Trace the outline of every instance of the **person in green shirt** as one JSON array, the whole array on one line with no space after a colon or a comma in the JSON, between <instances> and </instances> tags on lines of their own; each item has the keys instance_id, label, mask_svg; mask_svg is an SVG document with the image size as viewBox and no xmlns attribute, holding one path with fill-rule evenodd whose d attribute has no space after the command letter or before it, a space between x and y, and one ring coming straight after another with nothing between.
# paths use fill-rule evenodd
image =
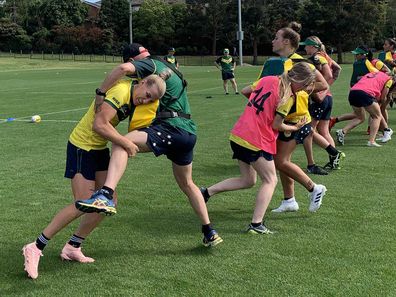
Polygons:
<instances>
[{"instance_id":1,"label":"person in green shirt","mask_svg":"<svg viewBox=\"0 0 396 297\"><path fill-rule=\"evenodd\" d=\"M177 60L174 56L175 52L175 49L172 47L168 49L168 53L165 57L164 55L164 60L174 65L177 70L179 68L179 64Z\"/></svg>"},{"instance_id":2,"label":"person in green shirt","mask_svg":"<svg viewBox=\"0 0 396 297\"><path fill-rule=\"evenodd\" d=\"M229 94L228 89L228 81L230 81L233 88L235 92L235 94L239 94L236 81L235 78L234 71L236 66L236 62L234 58L229 54L229 49L225 48L223 52L223 56L217 58L215 62L216 67L221 70L223 83L223 87L226 95L227 95Z\"/></svg>"},{"instance_id":3,"label":"person in green shirt","mask_svg":"<svg viewBox=\"0 0 396 297\"><path fill-rule=\"evenodd\" d=\"M172 168L175 179L180 188L188 197L192 207L202 223L203 245L207 247L214 246L223 241L216 231L211 227L208 213L205 202L199 189L195 184L192 178L192 169L193 151L196 141L196 126L192 119L186 88L186 83L181 73L170 64L161 59L153 58L143 46L139 45L139 49L145 58L139 61L126 59L107 76L100 88L101 93L105 93L120 79L125 75L141 79L147 76L171 70L171 75L166 81L166 90L164 96L160 98L160 102L156 116L153 122L149 127L136 130L124 135L135 144L138 152L153 152L155 156L166 155L168 159L172 161ZM95 212L111 215L116 213L112 195L126 169L128 158L128 154L124 148L117 145L113 145L109 168L104 186L89 199L76 201L76 209L88 213ZM100 109L104 97L99 95L96 98L97 108ZM125 48L123 57L129 57L130 46Z\"/></svg>"}]
</instances>

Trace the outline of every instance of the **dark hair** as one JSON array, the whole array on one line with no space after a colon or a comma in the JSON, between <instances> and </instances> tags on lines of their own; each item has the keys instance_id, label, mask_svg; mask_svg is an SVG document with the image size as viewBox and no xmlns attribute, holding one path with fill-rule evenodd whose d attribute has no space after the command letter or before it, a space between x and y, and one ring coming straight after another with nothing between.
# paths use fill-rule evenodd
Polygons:
<instances>
[{"instance_id":1,"label":"dark hair","mask_svg":"<svg viewBox=\"0 0 396 297\"><path fill-rule=\"evenodd\" d=\"M141 54L144 54L144 56L150 55L146 48L144 48L141 44L137 43L131 43L124 47L123 54L123 59L124 63L129 61L131 58L133 59Z\"/></svg>"},{"instance_id":2,"label":"dark hair","mask_svg":"<svg viewBox=\"0 0 396 297\"><path fill-rule=\"evenodd\" d=\"M300 34L296 32L296 31L289 27L285 27L279 30L283 31L282 32L282 37L285 39L289 39L290 41L291 46L296 50L299 46L300 38Z\"/></svg>"},{"instance_id":3,"label":"dark hair","mask_svg":"<svg viewBox=\"0 0 396 297\"><path fill-rule=\"evenodd\" d=\"M294 30L295 32L300 33L302 28L302 25L299 23L295 21L293 21L289 23L288 26L290 28Z\"/></svg>"}]
</instances>

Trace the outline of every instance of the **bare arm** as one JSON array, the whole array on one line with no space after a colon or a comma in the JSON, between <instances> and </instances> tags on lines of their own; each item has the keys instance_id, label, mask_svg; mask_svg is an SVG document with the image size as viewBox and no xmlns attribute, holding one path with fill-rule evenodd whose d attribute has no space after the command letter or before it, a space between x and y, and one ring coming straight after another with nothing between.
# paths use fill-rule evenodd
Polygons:
<instances>
[{"instance_id":1,"label":"bare arm","mask_svg":"<svg viewBox=\"0 0 396 297\"><path fill-rule=\"evenodd\" d=\"M127 62L119 65L110 72L102 83L100 87L101 92L105 93L120 79L126 75L130 75L135 74L136 70L133 64L129 62ZM96 95L95 100L95 112L101 111L100 110L102 103L103 105L104 100L104 96Z\"/></svg>"},{"instance_id":2,"label":"bare arm","mask_svg":"<svg viewBox=\"0 0 396 297\"><path fill-rule=\"evenodd\" d=\"M329 86L327 82L321 73L317 70L315 70L316 79L315 80L313 93L311 96L314 101L318 102L322 102L325 97L327 92L326 91L328 90Z\"/></svg>"},{"instance_id":3,"label":"bare arm","mask_svg":"<svg viewBox=\"0 0 396 297\"><path fill-rule=\"evenodd\" d=\"M386 100L386 98L389 92L389 88L385 86L382 90L380 97L379 96L378 101L379 103L387 101Z\"/></svg>"},{"instance_id":4,"label":"bare arm","mask_svg":"<svg viewBox=\"0 0 396 297\"><path fill-rule=\"evenodd\" d=\"M129 157L134 156L139 151L137 146L127 138L122 135L112 126L110 122L112 118L116 115L116 110L108 104L103 104L100 110L95 115L93 126L93 130L100 135L113 143L123 147L127 152Z\"/></svg>"},{"instance_id":5,"label":"bare arm","mask_svg":"<svg viewBox=\"0 0 396 297\"><path fill-rule=\"evenodd\" d=\"M293 132L297 131L302 127L304 126L306 122L306 118L305 117L300 120L299 122L294 125L288 125L284 124L284 120L283 117L278 114L276 114L274 120L272 124L272 128L279 131L284 132Z\"/></svg>"}]
</instances>

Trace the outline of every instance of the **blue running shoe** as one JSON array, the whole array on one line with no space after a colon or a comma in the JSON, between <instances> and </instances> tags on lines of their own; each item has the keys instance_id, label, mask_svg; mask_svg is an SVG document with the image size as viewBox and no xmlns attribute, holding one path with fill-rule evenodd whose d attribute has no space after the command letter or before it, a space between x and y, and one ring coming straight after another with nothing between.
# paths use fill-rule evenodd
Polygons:
<instances>
[{"instance_id":1,"label":"blue running shoe","mask_svg":"<svg viewBox=\"0 0 396 297\"><path fill-rule=\"evenodd\" d=\"M250 234L255 234L253 235L262 234L273 234L273 232L267 228L264 224L260 224L259 226L255 227L251 224L249 224L247 231Z\"/></svg>"},{"instance_id":2,"label":"blue running shoe","mask_svg":"<svg viewBox=\"0 0 396 297\"><path fill-rule=\"evenodd\" d=\"M206 247L210 247L215 246L220 243L224 241L223 240L213 228L206 237L205 234L203 240L203 245Z\"/></svg>"},{"instance_id":3,"label":"blue running shoe","mask_svg":"<svg viewBox=\"0 0 396 297\"><path fill-rule=\"evenodd\" d=\"M110 199L109 200L109 196L110 196L106 190L101 189L93 194L90 199L83 200L79 200L75 202L75 207L79 210L86 213L94 213L92 212L100 213L111 216L112 215L116 214L116 210L114 202Z\"/></svg>"}]
</instances>

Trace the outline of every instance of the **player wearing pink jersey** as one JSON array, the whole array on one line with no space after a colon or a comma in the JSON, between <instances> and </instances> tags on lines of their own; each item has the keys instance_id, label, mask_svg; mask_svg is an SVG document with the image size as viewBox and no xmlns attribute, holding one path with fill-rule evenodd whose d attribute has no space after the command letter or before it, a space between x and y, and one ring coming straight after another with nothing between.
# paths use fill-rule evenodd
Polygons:
<instances>
[{"instance_id":1,"label":"player wearing pink jersey","mask_svg":"<svg viewBox=\"0 0 396 297\"><path fill-rule=\"evenodd\" d=\"M315 80L315 75L308 63L303 62L295 64L293 68L280 76L268 76L261 78L255 89L250 96L244 111L231 131L230 142L233 153L233 158L238 160L241 176L227 179L207 188L200 188L206 202L213 195L221 192L249 188L255 185L257 178L257 174L261 177L262 183L256 197L256 202L252 220L247 231L254 234L268 234L272 233L262 222L267 208L271 200L277 181L275 166L273 156L276 152L277 147L276 142L279 130L289 134L297 131L306 124L306 118L302 118L293 125L286 125L283 120L285 115L283 111L285 105L290 105L295 101L294 94L311 86Z\"/></svg>"},{"instance_id":2,"label":"player wearing pink jersey","mask_svg":"<svg viewBox=\"0 0 396 297\"><path fill-rule=\"evenodd\" d=\"M378 140L384 143L390 140L393 130L389 129L386 122L381 114L380 108L378 102L385 100L388 94L389 90L393 83L393 79L383 72L377 72L373 73L369 73L364 76L351 88L348 99L356 118L353 119L342 129L337 130L337 140L343 144L344 142L345 135L351 130L365 121L365 110L371 115L369 140L367 145L371 147L380 147L380 144L376 143L375 138L379 128L380 124L384 130L384 136Z\"/></svg>"}]
</instances>

